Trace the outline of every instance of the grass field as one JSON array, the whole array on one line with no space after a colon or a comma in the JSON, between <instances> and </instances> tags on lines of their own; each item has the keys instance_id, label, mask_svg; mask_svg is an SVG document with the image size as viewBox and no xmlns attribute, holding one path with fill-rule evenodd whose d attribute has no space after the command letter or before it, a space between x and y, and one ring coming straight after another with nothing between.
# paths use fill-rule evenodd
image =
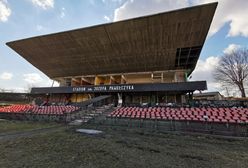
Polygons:
<instances>
[{"instance_id":1,"label":"grass field","mask_svg":"<svg viewBox=\"0 0 248 168\"><path fill-rule=\"evenodd\" d=\"M241 167L248 168L248 139L236 139L218 138L211 136L172 134L161 133L147 130L112 127L107 127L99 126L98 129L104 131L104 134L95 136L76 134L73 127L67 128L65 127L55 132L49 132L29 137L22 137L9 140L0 140L0 167L52 167L64 167L72 168L76 167L91 168L110 168L114 167L119 168L125 168L134 167L138 168L153 167L151 168L164 167ZM17 129L24 124L17 122L6 122L0 126L5 125L5 133L7 126L12 132L15 124ZM95 125L87 125L86 128L95 128ZM39 124L27 123L33 125L36 129Z\"/></svg>"},{"instance_id":2,"label":"grass field","mask_svg":"<svg viewBox=\"0 0 248 168\"><path fill-rule=\"evenodd\" d=\"M25 131L34 129L47 128L52 127L58 124L53 123L37 122L20 121L14 121L0 120L0 134L3 133L11 133L21 131Z\"/></svg>"}]
</instances>

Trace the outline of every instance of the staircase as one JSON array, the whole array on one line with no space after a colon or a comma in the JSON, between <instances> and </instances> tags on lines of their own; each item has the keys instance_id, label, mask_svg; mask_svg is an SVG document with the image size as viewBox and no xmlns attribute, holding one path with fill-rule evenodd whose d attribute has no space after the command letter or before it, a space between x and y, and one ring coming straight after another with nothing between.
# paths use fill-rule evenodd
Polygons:
<instances>
[{"instance_id":1,"label":"staircase","mask_svg":"<svg viewBox=\"0 0 248 168\"><path fill-rule=\"evenodd\" d=\"M73 116L71 116L69 125L82 125L83 123L87 123L91 121L95 120L100 117L103 116L111 110L112 112L113 104L108 104L110 105L104 105L100 107L92 107L85 109L83 109Z\"/></svg>"}]
</instances>

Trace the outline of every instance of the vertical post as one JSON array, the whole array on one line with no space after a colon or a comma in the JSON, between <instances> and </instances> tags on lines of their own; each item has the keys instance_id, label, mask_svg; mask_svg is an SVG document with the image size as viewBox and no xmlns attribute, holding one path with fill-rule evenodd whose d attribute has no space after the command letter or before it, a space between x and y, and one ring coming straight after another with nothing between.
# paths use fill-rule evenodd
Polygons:
<instances>
[{"instance_id":1,"label":"vertical post","mask_svg":"<svg viewBox=\"0 0 248 168\"><path fill-rule=\"evenodd\" d=\"M158 102L158 92L156 92L156 105Z\"/></svg>"}]
</instances>

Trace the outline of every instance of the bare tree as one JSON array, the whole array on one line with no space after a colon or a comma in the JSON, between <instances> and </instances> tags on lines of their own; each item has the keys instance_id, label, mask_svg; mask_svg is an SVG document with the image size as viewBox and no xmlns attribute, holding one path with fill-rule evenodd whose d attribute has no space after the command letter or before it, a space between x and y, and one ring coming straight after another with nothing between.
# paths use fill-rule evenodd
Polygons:
<instances>
[{"instance_id":1,"label":"bare tree","mask_svg":"<svg viewBox=\"0 0 248 168\"><path fill-rule=\"evenodd\" d=\"M233 50L231 53L225 54L222 56L214 72L214 77L216 81L221 83L224 86L234 86L238 87L242 97L246 97L245 89L245 85L248 80L248 49L242 48L241 49Z\"/></svg>"}]
</instances>

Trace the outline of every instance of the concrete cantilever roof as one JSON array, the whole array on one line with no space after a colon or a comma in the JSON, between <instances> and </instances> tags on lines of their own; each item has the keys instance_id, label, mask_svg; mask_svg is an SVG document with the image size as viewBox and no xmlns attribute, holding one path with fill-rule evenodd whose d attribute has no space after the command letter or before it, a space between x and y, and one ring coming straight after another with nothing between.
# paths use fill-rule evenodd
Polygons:
<instances>
[{"instance_id":1,"label":"concrete cantilever roof","mask_svg":"<svg viewBox=\"0 0 248 168\"><path fill-rule=\"evenodd\" d=\"M194 69L207 35L211 23L218 3L211 3L203 5L147 16L116 22L89 27L46 35L39 36L10 42L6 44L18 53L29 62L51 78L73 76L101 74L107 74L135 72L146 72L181 69L187 69L191 71Z\"/></svg>"}]
</instances>

